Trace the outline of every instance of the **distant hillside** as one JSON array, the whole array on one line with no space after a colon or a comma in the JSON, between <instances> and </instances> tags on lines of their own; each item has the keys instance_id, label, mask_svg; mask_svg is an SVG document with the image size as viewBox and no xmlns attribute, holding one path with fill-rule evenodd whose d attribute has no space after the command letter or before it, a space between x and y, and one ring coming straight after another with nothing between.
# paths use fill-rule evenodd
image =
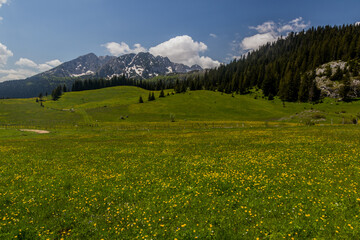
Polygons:
<instances>
[{"instance_id":1,"label":"distant hillside","mask_svg":"<svg viewBox=\"0 0 360 240\"><path fill-rule=\"evenodd\" d=\"M97 57L93 52L60 65L48 71L41 73L29 78L22 80L9 81L0 83L0 97L7 98L19 98L34 97L41 93L45 94L46 92L50 94L53 89L60 85L66 84L70 88L76 79L107 78L124 75L128 78L139 79L145 79L162 75L177 73L185 73L196 70L202 70L201 66L195 65L190 67L183 64L173 63L166 57L154 56L149 53L128 54L118 57L107 56Z\"/></svg>"}]
</instances>

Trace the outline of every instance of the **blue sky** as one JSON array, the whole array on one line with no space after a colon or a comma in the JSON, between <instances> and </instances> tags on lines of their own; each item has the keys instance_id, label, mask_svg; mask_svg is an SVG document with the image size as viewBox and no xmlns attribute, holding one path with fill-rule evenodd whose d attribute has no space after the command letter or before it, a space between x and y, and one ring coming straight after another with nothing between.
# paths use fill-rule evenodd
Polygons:
<instances>
[{"instance_id":1,"label":"blue sky","mask_svg":"<svg viewBox=\"0 0 360 240\"><path fill-rule=\"evenodd\" d=\"M352 24L360 21L360 0L335 1L331 0L285 0L190 0L173 1L169 0L95 0L0 0L0 81L24 78L53 67L61 63L91 52L100 55L120 55L132 52L148 51L156 55L168 56L172 61L188 64L199 64L205 67L212 67L222 62L228 62L233 58L253 49L268 41L275 41L279 36L313 26Z\"/></svg>"}]
</instances>

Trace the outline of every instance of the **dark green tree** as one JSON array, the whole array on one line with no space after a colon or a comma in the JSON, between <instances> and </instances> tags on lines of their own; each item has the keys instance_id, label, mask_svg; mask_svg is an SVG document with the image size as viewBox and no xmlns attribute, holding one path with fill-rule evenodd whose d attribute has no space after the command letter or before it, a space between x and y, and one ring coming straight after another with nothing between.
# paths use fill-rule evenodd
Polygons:
<instances>
[{"instance_id":1,"label":"dark green tree","mask_svg":"<svg viewBox=\"0 0 360 240\"><path fill-rule=\"evenodd\" d=\"M62 93L62 86L60 85L52 91L52 99L55 101L59 99L61 97Z\"/></svg>"},{"instance_id":2,"label":"dark green tree","mask_svg":"<svg viewBox=\"0 0 360 240\"><path fill-rule=\"evenodd\" d=\"M336 69L336 70L334 74L330 79L333 81L341 81L343 78L343 71L341 69L339 65Z\"/></svg>"},{"instance_id":3,"label":"dark green tree","mask_svg":"<svg viewBox=\"0 0 360 240\"><path fill-rule=\"evenodd\" d=\"M332 69L330 65L328 63L325 68L325 69L324 73L327 78L331 78L332 74Z\"/></svg>"},{"instance_id":4,"label":"dark green tree","mask_svg":"<svg viewBox=\"0 0 360 240\"><path fill-rule=\"evenodd\" d=\"M350 94L351 86L351 82L349 74L346 74L344 78L343 79L342 84L343 84L340 89L339 93L341 98L342 98L343 101L349 101L350 99L349 92Z\"/></svg>"}]
</instances>

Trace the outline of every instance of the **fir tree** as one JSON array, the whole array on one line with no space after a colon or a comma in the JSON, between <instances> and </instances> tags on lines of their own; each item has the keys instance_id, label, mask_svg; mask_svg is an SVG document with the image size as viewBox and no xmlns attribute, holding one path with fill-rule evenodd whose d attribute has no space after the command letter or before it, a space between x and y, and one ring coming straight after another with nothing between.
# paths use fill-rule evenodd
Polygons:
<instances>
[{"instance_id":1,"label":"fir tree","mask_svg":"<svg viewBox=\"0 0 360 240\"><path fill-rule=\"evenodd\" d=\"M348 101L350 100L349 93L351 89L351 83L349 74L350 73L346 74L344 78L342 83L343 83L342 87L340 89L340 97L341 97L343 101Z\"/></svg>"}]
</instances>

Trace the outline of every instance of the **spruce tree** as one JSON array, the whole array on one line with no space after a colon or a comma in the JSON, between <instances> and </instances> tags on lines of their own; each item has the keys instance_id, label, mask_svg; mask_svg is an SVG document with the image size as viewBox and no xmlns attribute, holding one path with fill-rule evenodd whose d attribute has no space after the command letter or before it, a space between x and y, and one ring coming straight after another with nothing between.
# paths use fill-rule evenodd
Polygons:
<instances>
[{"instance_id":1,"label":"spruce tree","mask_svg":"<svg viewBox=\"0 0 360 240\"><path fill-rule=\"evenodd\" d=\"M139 103L144 103L143 98L142 100L142 96L140 96L139 99Z\"/></svg>"},{"instance_id":2,"label":"spruce tree","mask_svg":"<svg viewBox=\"0 0 360 240\"><path fill-rule=\"evenodd\" d=\"M162 89L160 93L159 98L165 97L165 95L163 89Z\"/></svg>"},{"instance_id":3,"label":"spruce tree","mask_svg":"<svg viewBox=\"0 0 360 240\"><path fill-rule=\"evenodd\" d=\"M343 101L349 101L350 99L349 93L351 89L351 83L349 74L346 74L343 80L343 84L341 88L340 89L340 97L341 97Z\"/></svg>"}]
</instances>

